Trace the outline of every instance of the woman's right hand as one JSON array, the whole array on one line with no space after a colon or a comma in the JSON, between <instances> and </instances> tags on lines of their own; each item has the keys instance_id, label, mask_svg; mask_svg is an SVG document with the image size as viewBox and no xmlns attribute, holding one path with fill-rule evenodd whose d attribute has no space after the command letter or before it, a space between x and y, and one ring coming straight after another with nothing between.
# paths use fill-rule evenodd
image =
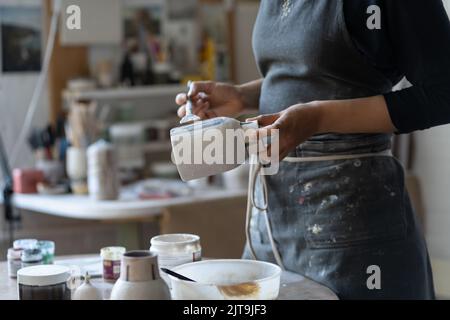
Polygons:
<instances>
[{"instance_id":1,"label":"woman's right hand","mask_svg":"<svg viewBox=\"0 0 450 320\"><path fill-rule=\"evenodd\" d=\"M193 109L193 113L203 119L207 119L222 116L231 117L235 116L244 110L244 100L240 91L236 86L224 83L220 83L208 81L200 82L193 82L190 90L188 94L192 99L194 108ZM184 93L179 93L176 98L176 102L180 107L178 110L178 115L181 119L185 114L185 106L187 99L187 95Z\"/></svg>"}]
</instances>

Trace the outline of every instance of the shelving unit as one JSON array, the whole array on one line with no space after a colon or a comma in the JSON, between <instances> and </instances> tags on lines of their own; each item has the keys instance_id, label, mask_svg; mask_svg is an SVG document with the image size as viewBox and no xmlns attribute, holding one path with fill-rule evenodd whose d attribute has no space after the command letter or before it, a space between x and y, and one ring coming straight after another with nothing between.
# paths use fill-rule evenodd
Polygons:
<instances>
[{"instance_id":1,"label":"shelving unit","mask_svg":"<svg viewBox=\"0 0 450 320\"><path fill-rule=\"evenodd\" d=\"M63 98L68 102L75 100L120 100L141 99L168 96L176 96L178 93L186 91L186 86L176 84L174 85L157 85L141 87L117 88L82 91L77 92L66 90L63 91Z\"/></svg>"}]
</instances>

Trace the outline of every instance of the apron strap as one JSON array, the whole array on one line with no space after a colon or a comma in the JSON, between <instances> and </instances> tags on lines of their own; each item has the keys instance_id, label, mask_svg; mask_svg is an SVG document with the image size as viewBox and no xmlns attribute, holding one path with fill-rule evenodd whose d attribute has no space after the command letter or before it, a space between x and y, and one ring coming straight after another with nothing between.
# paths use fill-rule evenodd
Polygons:
<instances>
[{"instance_id":1,"label":"apron strap","mask_svg":"<svg viewBox=\"0 0 450 320\"><path fill-rule=\"evenodd\" d=\"M257 256L252 243L251 232L252 208L254 208L264 214L267 231L273 254L276 261L282 270L285 270L282 259L273 237L271 223L268 217L268 191L266 177L261 174L262 164L257 159L257 155L250 155L250 166L247 203L246 216L246 224L245 229L247 242L251 255L254 260L258 260ZM321 156L313 157L287 157L282 160L290 163L311 162L325 161L346 160L371 157L382 156L392 157L392 153L390 149L379 152L371 153L340 155ZM256 182L259 175L263 196L263 204L261 205L256 203L255 196Z\"/></svg>"},{"instance_id":2,"label":"apron strap","mask_svg":"<svg viewBox=\"0 0 450 320\"><path fill-rule=\"evenodd\" d=\"M349 160L354 159L371 157L380 156L387 156L389 157L393 155L390 149L387 149L382 151L374 153L369 153L341 155L318 156L306 157L286 157L282 160L290 163L309 162L327 161L344 160Z\"/></svg>"}]
</instances>

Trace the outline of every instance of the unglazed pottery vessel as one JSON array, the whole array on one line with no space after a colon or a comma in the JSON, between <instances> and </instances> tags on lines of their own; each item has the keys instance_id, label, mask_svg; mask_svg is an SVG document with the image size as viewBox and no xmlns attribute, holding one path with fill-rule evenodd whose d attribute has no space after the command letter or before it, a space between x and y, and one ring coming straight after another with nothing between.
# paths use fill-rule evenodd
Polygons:
<instances>
[{"instance_id":1,"label":"unglazed pottery vessel","mask_svg":"<svg viewBox=\"0 0 450 320\"><path fill-rule=\"evenodd\" d=\"M165 282L161 279L158 268L157 255L153 254L148 251L131 251L124 254L122 258L120 277L115 284L111 293L111 300L170 300L170 292Z\"/></svg>"}]
</instances>

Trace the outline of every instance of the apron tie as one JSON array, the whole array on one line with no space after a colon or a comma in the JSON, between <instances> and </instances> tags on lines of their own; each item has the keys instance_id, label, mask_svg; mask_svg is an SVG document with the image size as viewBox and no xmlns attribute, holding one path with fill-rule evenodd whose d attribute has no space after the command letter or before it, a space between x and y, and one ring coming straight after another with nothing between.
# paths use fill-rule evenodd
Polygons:
<instances>
[{"instance_id":1,"label":"apron tie","mask_svg":"<svg viewBox=\"0 0 450 320\"><path fill-rule=\"evenodd\" d=\"M265 175L261 174L262 164L257 159L257 155L250 155L250 166L247 203L246 216L246 222L245 229L247 242L251 255L254 260L258 260L252 241L251 234L252 208L254 208L264 214L264 217L267 231L273 254L277 264L279 265L282 270L285 270L282 259L272 234L272 228L270 220L268 217L268 192L267 183ZM290 163L311 162L326 161L345 160L381 156L392 157L392 153L390 149L387 149L380 152L343 155L317 156L313 157L287 157L282 160ZM256 183L258 177L260 179L263 197L262 198L263 204L261 205L256 203L255 197Z\"/></svg>"}]
</instances>

